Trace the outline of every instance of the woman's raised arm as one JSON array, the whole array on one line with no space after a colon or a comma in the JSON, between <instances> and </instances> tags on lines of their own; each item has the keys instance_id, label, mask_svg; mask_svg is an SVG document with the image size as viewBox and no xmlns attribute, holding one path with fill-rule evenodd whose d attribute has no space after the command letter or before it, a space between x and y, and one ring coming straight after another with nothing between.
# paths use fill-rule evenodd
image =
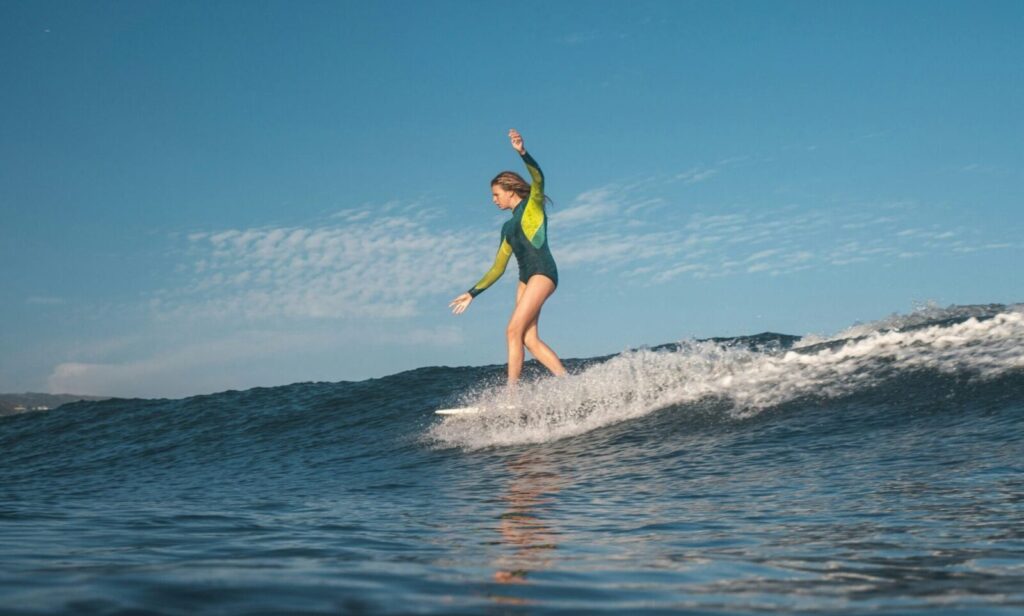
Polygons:
<instances>
[{"instance_id":1,"label":"woman's raised arm","mask_svg":"<svg viewBox=\"0 0 1024 616\"><path fill-rule=\"evenodd\" d=\"M544 202L544 176L538 164L526 150L524 144L523 139L520 133L514 129L510 129L509 135L512 146L520 155L523 159L526 165L532 181L531 186L530 200L540 204Z\"/></svg>"}]
</instances>

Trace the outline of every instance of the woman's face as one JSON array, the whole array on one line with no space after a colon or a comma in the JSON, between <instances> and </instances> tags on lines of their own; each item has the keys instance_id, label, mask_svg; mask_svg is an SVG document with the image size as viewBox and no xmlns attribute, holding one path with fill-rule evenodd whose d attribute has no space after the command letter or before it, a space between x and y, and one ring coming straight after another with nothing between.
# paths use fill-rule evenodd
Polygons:
<instances>
[{"instance_id":1,"label":"woman's face","mask_svg":"<svg viewBox=\"0 0 1024 616\"><path fill-rule=\"evenodd\" d=\"M506 190L496 183L492 187L492 200L499 209L512 209L518 204L521 199L515 192Z\"/></svg>"}]
</instances>

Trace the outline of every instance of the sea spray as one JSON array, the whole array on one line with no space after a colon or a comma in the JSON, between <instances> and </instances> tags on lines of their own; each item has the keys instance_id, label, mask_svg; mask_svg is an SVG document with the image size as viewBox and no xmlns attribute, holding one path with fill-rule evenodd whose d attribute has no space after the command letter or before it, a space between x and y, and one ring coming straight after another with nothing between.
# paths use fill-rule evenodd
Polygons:
<instances>
[{"instance_id":1,"label":"sea spray","mask_svg":"<svg viewBox=\"0 0 1024 616\"><path fill-rule=\"evenodd\" d=\"M749 349L728 342L684 341L667 350L633 349L563 378L546 377L518 385L515 408L505 408L508 393L503 386L492 386L462 397L463 404L488 408L482 415L444 419L430 428L426 437L441 446L472 448L546 442L577 435L669 408L678 413L694 412L696 403L708 401L725 402L728 416L746 419L763 411L795 400L836 398L877 387L892 379L920 370L973 379L996 378L1011 370L1024 368L1024 312L1015 306L1008 311L949 323L950 313L930 314L941 324L905 323L904 329L884 327L862 329L859 337L802 345L798 343L791 349Z\"/></svg>"}]
</instances>

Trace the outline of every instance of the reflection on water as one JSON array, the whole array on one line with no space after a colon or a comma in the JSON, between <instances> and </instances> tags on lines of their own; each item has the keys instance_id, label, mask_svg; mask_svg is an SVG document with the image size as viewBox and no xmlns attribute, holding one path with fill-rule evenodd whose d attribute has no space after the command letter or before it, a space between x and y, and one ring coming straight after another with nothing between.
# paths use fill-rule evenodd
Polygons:
<instances>
[{"instance_id":1,"label":"reflection on water","mask_svg":"<svg viewBox=\"0 0 1024 616\"><path fill-rule=\"evenodd\" d=\"M525 584L530 573L551 568L554 558L553 551L557 546L558 532L550 527L546 511L565 482L549 461L535 453L522 454L509 461L506 466L511 478L506 491L502 498L506 507L499 520L498 529L501 545L505 548L495 561L494 581L503 584ZM501 601L518 601L503 597L495 598Z\"/></svg>"}]
</instances>

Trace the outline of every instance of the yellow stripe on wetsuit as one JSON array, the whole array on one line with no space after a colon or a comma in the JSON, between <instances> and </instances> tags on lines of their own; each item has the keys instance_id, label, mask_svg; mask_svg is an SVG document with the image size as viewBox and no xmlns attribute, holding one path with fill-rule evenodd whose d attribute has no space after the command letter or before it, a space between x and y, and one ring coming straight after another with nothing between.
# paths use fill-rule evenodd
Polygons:
<instances>
[{"instance_id":1,"label":"yellow stripe on wetsuit","mask_svg":"<svg viewBox=\"0 0 1024 616\"><path fill-rule=\"evenodd\" d=\"M474 297L489 287L501 277L505 271L509 260L513 252L511 246L503 234L503 236L492 267L487 271L483 277L469 292Z\"/></svg>"},{"instance_id":2,"label":"yellow stripe on wetsuit","mask_svg":"<svg viewBox=\"0 0 1024 616\"><path fill-rule=\"evenodd\" d=\"M532 179L531 189L528 202L522 216L521 226L526 237L535 248L541 248L546 238L544 230L545 215L544 206L544 176L536 162L527 152L522 156Z\"/></svg>"}]
</instances>

